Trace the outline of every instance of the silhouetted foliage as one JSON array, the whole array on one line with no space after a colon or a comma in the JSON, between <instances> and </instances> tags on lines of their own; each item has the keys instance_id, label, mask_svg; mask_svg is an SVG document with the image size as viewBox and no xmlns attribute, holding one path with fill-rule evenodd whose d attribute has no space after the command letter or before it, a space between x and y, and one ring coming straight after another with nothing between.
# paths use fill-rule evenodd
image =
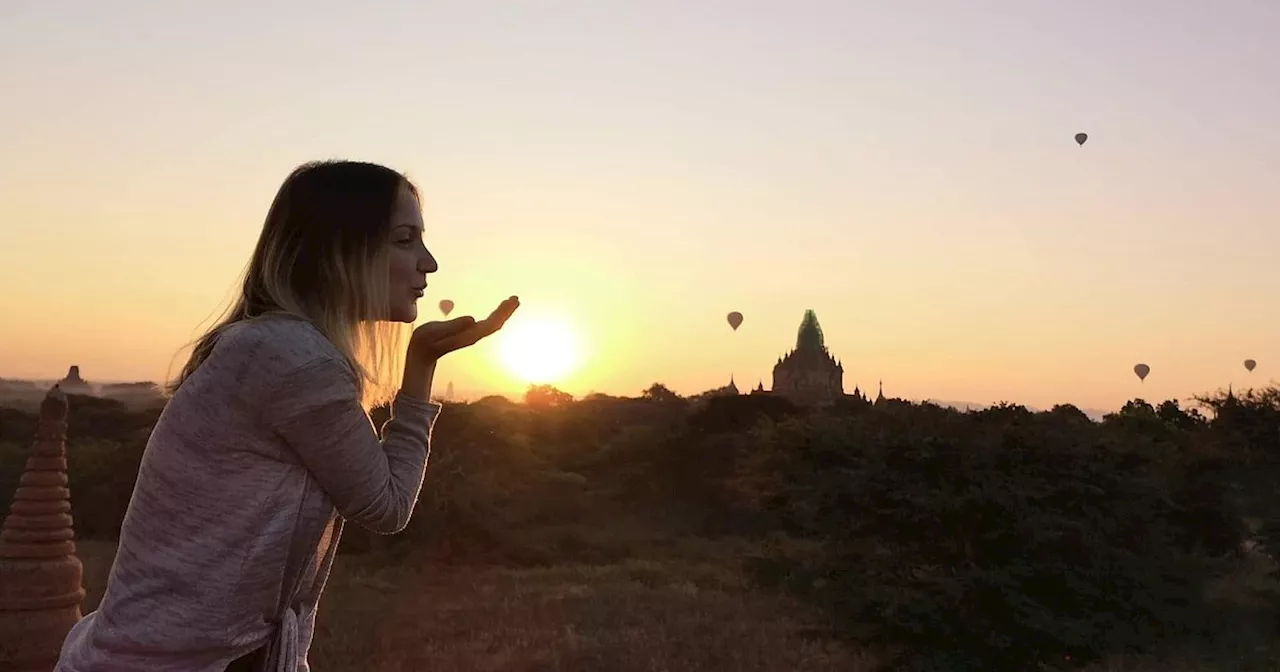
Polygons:
<instances>
[{"instance_id":1,"label":"silhouetted foliage","mask_svg":"<svg viewBox=\"0 0 1280 672\"><path fill-rule=\"evenodd\" d=\"M573 402L573 396L549 385L531 385L524 394L524 401L528 406L547 408L567 405Z\"/></svg>"},{"instance_id":2,"label":"silhouetted foliage","mask_svg":"<svg viewBox=\"0 0 1280 672\"><path fill-rule=\"evenodd\" d=\"M695 432L708 434L743 431L749 429L762 420L778 421L797 414L800 410L796 405L782 397L773 395L733 395L707 398L704 406L689 416L688 424Z\"/></svg>"},{"instance_id":3,"label":"silhouetted foliage","mask_svg":"<svg viewBox=\"0 0 1280 672\"><path fill-rule=\"evenodd\" d=\"M807 567L794 568L788 584L824 604L851 627L866 626L866 636L901 644L912 667L927 669L1035 669L1035 664L1067 655L1083 661L1135 645L1149 650L1176 633L1196 628L1196 587L1207 577L1194 556L1179 551L1178 505L1170 500L1160 452L1126 452L1052 436L1016 407L985 413L991 422L966 429L953 419L936 426L919 425L894 434L883 433L873 415L784 423L761 433L752 464L742 472L749 494L780 513L790 534L823 541L824 553ZM824 586L820 592L808 590L816 580Z\"/></svg>"},{"instance_id":4,"label":"silhouetted foliage","mask_svg":"<svg viewBox=\"0 0 1280 672\"><path fill-rule=\"evenodd\" d=\"M648 401L671 404L683 402L684 399L661 383L654 383L642 393L642 398Z\"/></svg>"},{"instance_id":5,"label":"silhouetted foliage","mask_svg":"<svg viewBox=\"0 0 1280 672\"><path fill-rule=\"evenodd\" d=\"M902 669L1025 669L1083 662L1118 652L1155 652L1212 635L1225 621L1206 600L1206 587L1250 541L1269 553L1280 553L1280 505L1273 493L1280 470L1280 392L1219 393L1197 400L1208 416L1170 400L1154 406L1138 398L1097 423L1069 404L1038 413L1011 403L966 413L928 404L847 400L827 408L803 408L773 394L711 396L691 402L656 383L634 399L593 394L579 401L550 386L531 386L523 404L492 396L473 403L447 403L434 429L430 465L416 514L404 534L383 538L349 527L343 553L420 554L439 562L529 564L613 562L631 556L643 534L750 537L767 549L743 561L761 583L787 590L824 608L841 635L900 651ZM69 447L71 488L78 535L113 537L126 508L148 433L160 411L137 412L108 401L73 398ZM11 496L36 427L33 414L0 408L0 496ZM373 412L374 426L382 427L389 409Z\"/></svg>"}]
</instances>

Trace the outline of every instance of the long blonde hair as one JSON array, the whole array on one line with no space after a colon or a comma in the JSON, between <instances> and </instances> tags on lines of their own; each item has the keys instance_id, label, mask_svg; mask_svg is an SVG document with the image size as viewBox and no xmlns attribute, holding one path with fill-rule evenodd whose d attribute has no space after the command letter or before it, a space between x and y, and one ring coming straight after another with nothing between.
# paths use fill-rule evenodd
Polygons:
<instances>
[{"instance_id":1,"label":"long blonde hair","mask_svg":"<svg viewBox=\"0 0 1280 672\"><path fill-rule=\"evenodd\" d=\"M255 250L243 274L239 293L210 329L188 346L192 352L176 378L167 386L170 393L175 393L212 352L220 334L233 324L274 315L286 315L310 321L344 355L356 373L360 400L366 409L391 401L397 377L403 370L404 326L389 321L388 261L390 222L399 190L406 189L418 199L418 189L397 171L376 164L346 161L327 161L304 164L293 171L280 187L269 210Z\"/></svg>"}]
</instances>

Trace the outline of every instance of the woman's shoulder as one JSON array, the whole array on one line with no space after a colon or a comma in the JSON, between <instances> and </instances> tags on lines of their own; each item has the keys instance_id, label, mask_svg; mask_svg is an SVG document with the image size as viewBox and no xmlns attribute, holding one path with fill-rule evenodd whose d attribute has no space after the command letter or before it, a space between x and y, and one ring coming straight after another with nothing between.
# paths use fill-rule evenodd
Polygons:
<instances>
[{"instance_id":1,"label":"woman's shoulder","mask_svg":"<svg viewBox=\"0 0 1280 672\"><path fill-rule=\"evenodd\" d=\"M345 359L337 348L309 321L291 316L276 316L272 315L239 322L229 326L219 337L212 356L252 361L253 368L264 373L280 375L321 362L345 365Z\"/></svg>"}]
</instances>

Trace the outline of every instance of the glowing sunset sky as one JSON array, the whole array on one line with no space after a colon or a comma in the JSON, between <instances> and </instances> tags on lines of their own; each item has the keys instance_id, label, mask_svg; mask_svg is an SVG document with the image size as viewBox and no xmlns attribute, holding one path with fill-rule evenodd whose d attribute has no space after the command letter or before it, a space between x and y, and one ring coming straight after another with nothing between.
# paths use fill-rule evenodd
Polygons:
<instances>
[{"instance_id":1,"label":"glowing sunset sky","mask_svg":"<svg viewBox=\"0 0 1280 672\"><path fill-rule=\"evenodd\" d=\"M0 15L0 376L53 378L75 362L90 379L161 379L177 350L226 297L251 250L274 189L294 165L313 158L342 157L382 162L407 172L426 193L427 242L442 263L421 310L428 317L441 297L479 315L510 294L521 295L521 320L547 316L572 324L587 348L584 368L560 384L566 391L635 394L655 380L687 394L736 380L752 387L792 343L804 309L815 308L847 383L906 397L1113 407L1136 395L1155 400L1278 378L1280 353L1280 1L1108 0L693 1L161 2L106 3L5 0ZM516 392L523 388L488 344L448 359L439 378L466 390ZM1138 360L1153 368L1141 387L1130 370ZM730 309L747 316L736 334L724 322ZM1240 363L1248 356L1260 363L1250 377Z\"/></svg>"}]
</instances>

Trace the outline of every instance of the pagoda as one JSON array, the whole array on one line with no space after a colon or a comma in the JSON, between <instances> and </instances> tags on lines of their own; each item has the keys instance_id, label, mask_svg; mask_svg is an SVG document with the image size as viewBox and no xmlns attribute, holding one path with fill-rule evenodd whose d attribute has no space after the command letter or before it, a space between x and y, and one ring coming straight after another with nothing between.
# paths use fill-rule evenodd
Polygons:
<instances>
[{"instance_id":1,"label":"pagoda","mask_svg":"<svg viewBox=\"0 0 1280 672\"><path fill-rule=\"evenodd\" d=\"M67 394L82 395L92 395L92 389L88 382L81 377L80 368L78 365L72 365L69 369L67 376L57 383L56 387L63 393Z\"/></svg>"},{"instance_id":2,"label":"pagoda","mask_svg":"<svg viewBox=\"0 0 1280 672\"><path fill-rule=\"evenodd\" d=\"M68 485L65 441L68 411L67 396L55 385L42 402L35 442L0 532L0 669L9 672L51 672L56 666L63 641L72 627L81 617L81 603L85 595L82 581L83 567L76 555Z\"/></svg>"},{"instance_id":3,"label":"pagoda","mask_svg":"<svg viewBox=\"0 0 1280 672\"><path fill-rule=\"evenodd\" d=\"M773 370L772 392L800 404L828 404L843 398L843 368L841 362L832 356L825 345L824 336L814 310L806 310L800 325L794 350L779 358Z\"/></svg>"}]
</instances>

